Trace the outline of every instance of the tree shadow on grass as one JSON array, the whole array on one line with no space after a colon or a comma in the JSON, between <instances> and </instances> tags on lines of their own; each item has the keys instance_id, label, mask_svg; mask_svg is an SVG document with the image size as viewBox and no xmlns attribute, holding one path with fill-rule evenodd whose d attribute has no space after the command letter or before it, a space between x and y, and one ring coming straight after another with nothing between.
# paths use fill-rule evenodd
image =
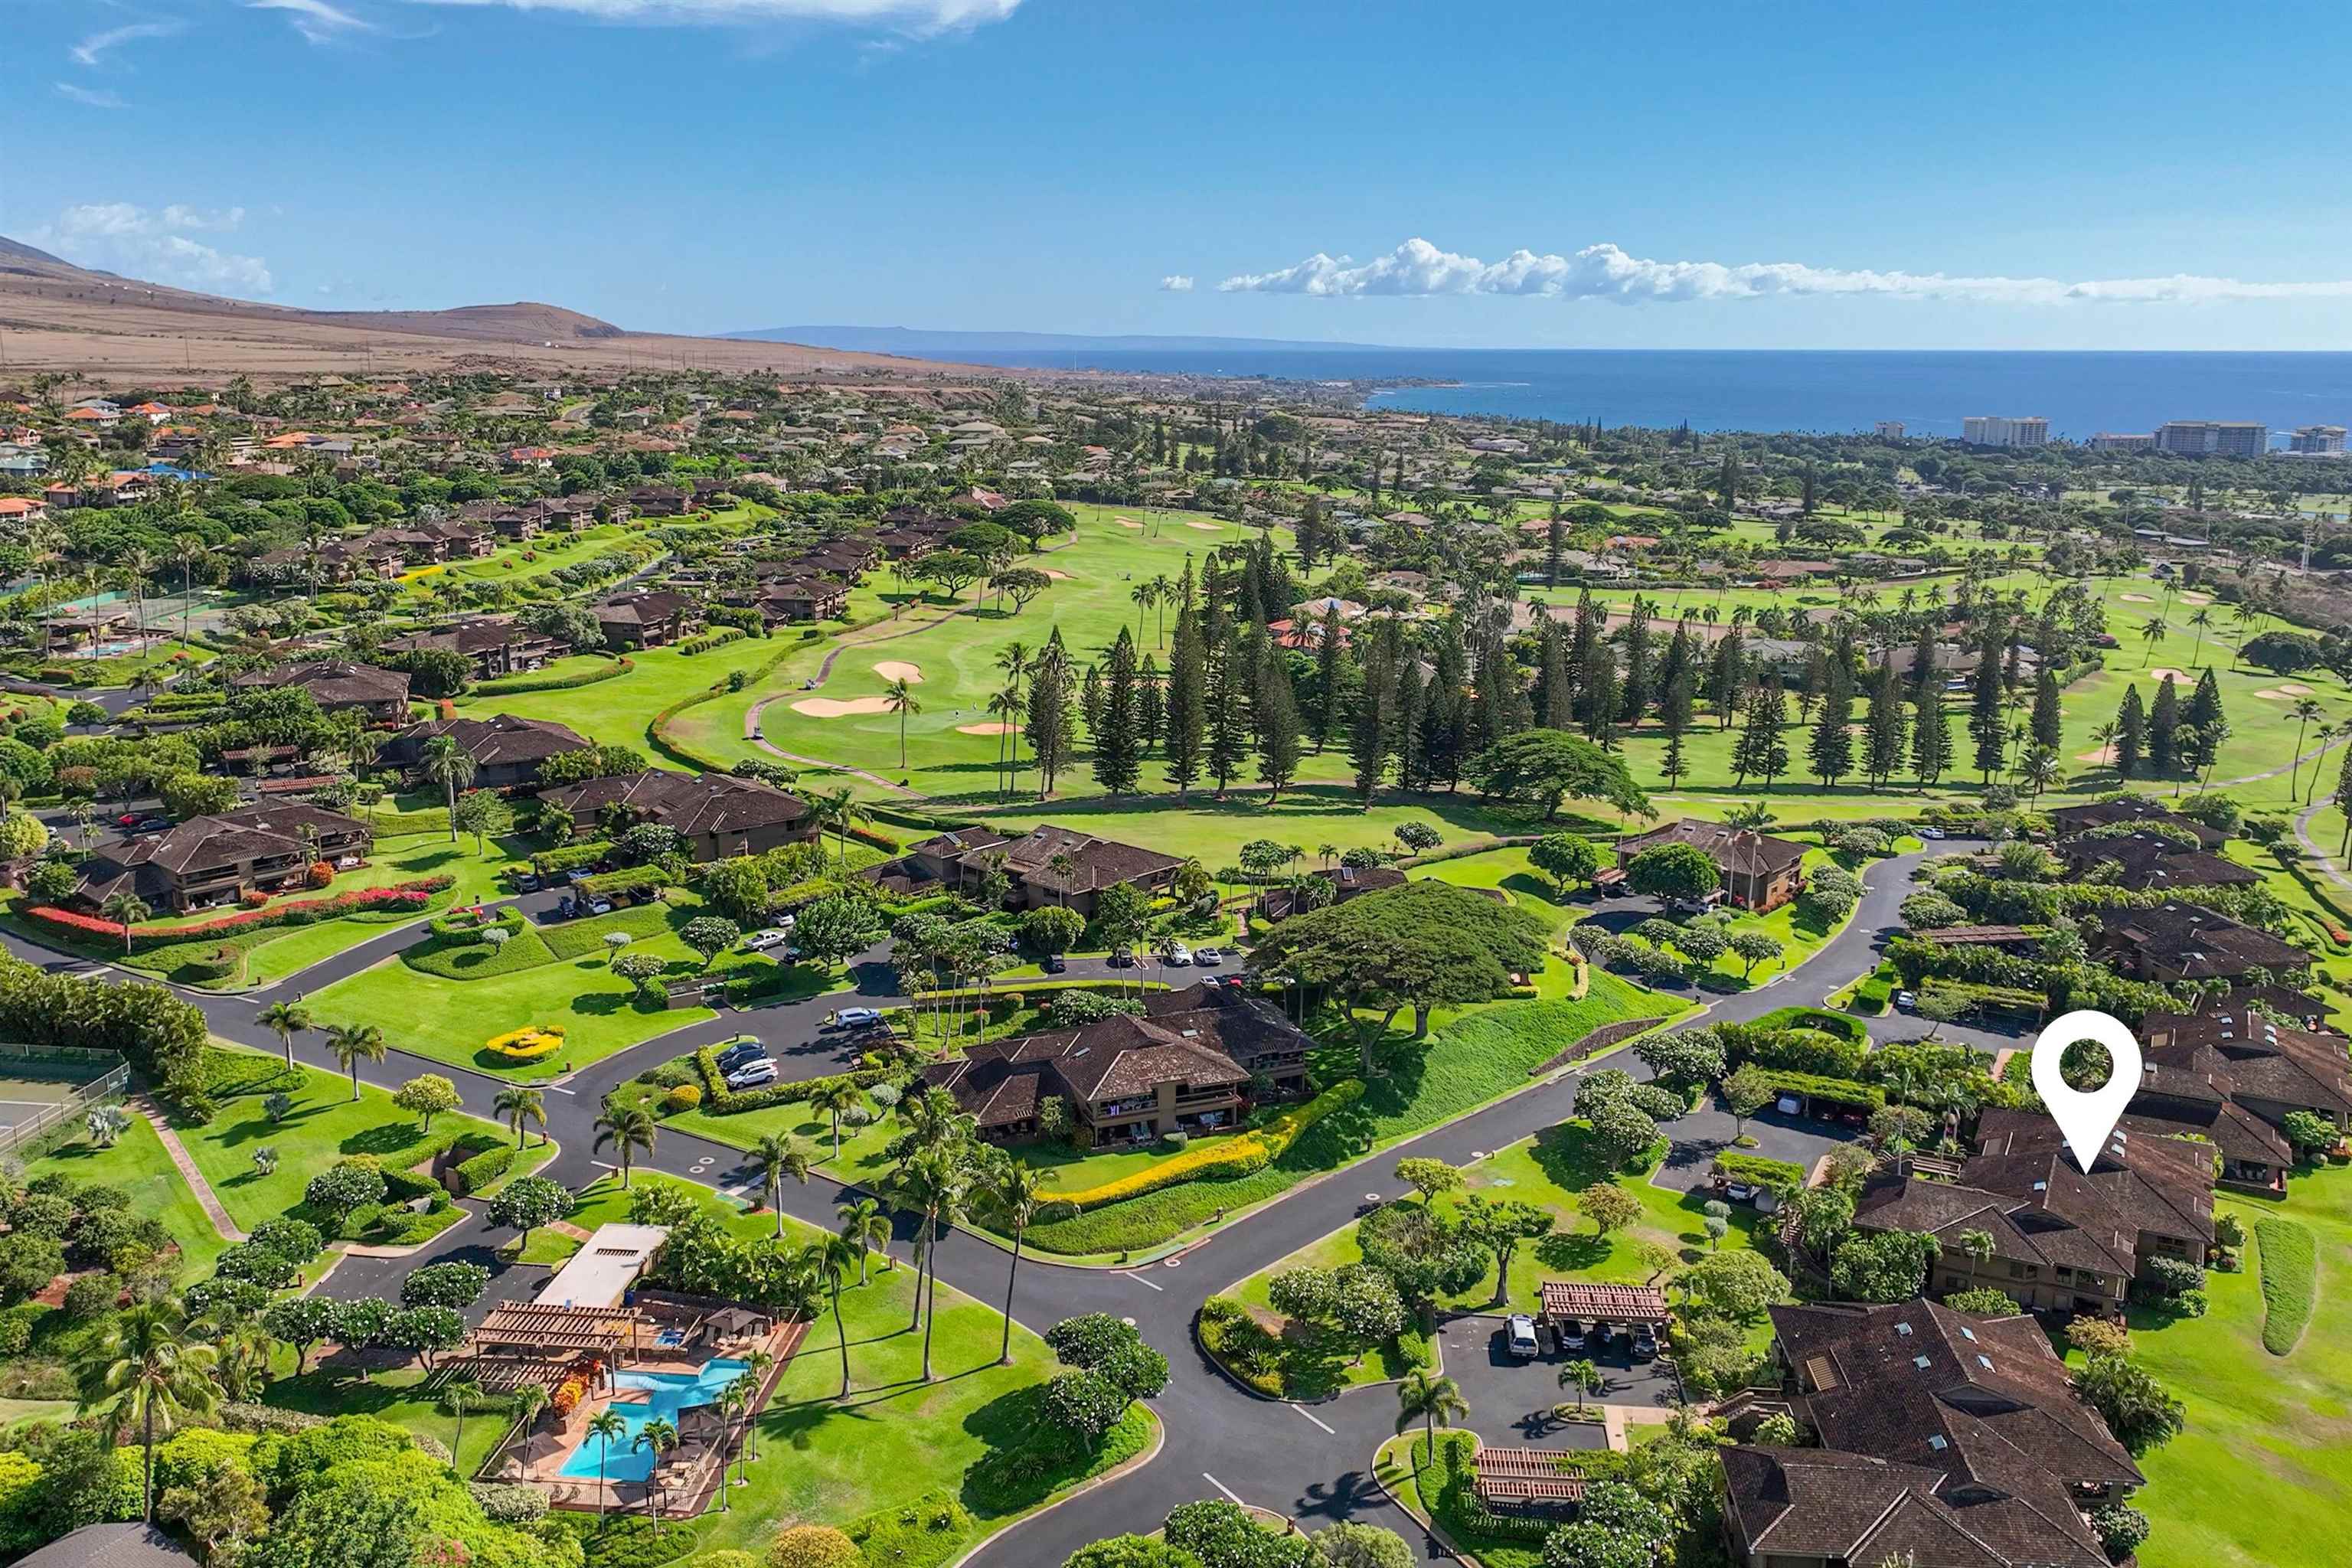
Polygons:
<instances>
[{"instance_id":1,"label":"tree shadow on grass","mask_svg":"<svg viewBox=\"0 0 2352 1568\"><path fill-rule=\"evenodd\" d=\"M258 1141L283 1137L299 1131L303 1123L326 1113L330 1108L325 1105L310 1105L290 1111L282 1121L274 1122L265 1116L248 1117L211 1134L212 1141L226 1148L233 1148Z\"/></svg>"},{"instance_id":2,"label":"tree shadow on grass","mask_svg":"<svg viewBox=\"0 0 2352 1568\"><path fill-rule=\"evenodd\" d=\"M1543 1238L1537 1245L1535 1250L1538 1260L1548 1268L1571 1272L1596 1268L1612 1255L1612 1246L1609 1238L1586 1232L1556 1234Z\"/></svg>"},{"instance_id":3,"label":"tree shadow on grass","mask_svg":"<svg viewBox=\"0 0 2352 1568\"><path fill-rule=\"evenodd\" d=\"M376 1125L362 1130L343 1139L338 1146L341 1153L384 1155L404 1152L419 1142L425 1136L417 1124L410 1121Z\"/></svg>"}]
</instances>

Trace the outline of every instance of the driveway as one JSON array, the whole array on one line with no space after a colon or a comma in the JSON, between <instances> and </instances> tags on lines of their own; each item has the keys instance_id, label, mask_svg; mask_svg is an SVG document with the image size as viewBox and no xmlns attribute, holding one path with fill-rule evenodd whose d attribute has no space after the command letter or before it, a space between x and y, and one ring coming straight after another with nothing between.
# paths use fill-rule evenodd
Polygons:
<instances>
[{"instance_id":1,"label":"driveway","mask_svg":"<svg viewBox=\"0 0 2352 1568\"><path fill-rule=\"evenodd\" d=\"M1600 1422L1559 1421L1550 1414L1556 1405L1574 1403L1575 1394L1559 1384L1559 1370L1575 1360L1591 1359L1605 1379L1601 1390L1587 1396L1590 1403L1665 1408L1675 1404L1680 1390L1669 1363L1663 1359L1637 1365L1620 1349L1580 1354L1547 1353L1525 1362L1508 1353L1505 1317L1474 1312L1449 1318L1439 1328L1444 1373L1460 1385L1470 1410L1459 1424L1493 1444L1525 1447L1606 1447L1605 1433Z\"/></svg>"},{"instance_id":2,"label":"driveway","mask_svg":"<svg viewBox=\"0 0 2352 1568\"><path fill-rule=\"evenodd\" d=\"M1686 1192L1704 1182L1717 1154L1733 1150L1738 1124L1710 1093L1707 1102L1671 1125L1673 1139L1667 1158L1652 1178L1653 1185ZM1858 1128L1783 1115L1770 1109L1747 1119L1745 1133L1758 1141L1755 1148L1737 1152L1794 1163L1808 1169L1830 1149L1858 1135Z\"/></svg>"}]
</instances>

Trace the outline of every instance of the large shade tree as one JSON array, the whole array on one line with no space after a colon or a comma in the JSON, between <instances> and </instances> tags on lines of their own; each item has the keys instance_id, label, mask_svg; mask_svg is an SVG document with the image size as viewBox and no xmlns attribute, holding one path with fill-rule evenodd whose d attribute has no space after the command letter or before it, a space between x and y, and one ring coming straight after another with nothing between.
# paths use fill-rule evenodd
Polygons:
<instances>
[{"instance_id":1,"label":"large shade tree","mask_svg":"<svg viewBox=\"0 0 2352 1568\"><path fill-rule=\"evenodd\" d=\"M1286 975L1306 986L1328 988L1351 1011L1367 1074L1373 1069L1373 1049L1398 1012L1408 1005L1414 1010L1414 1038L1425 1037L1432 1008L1492 1000L1507 992L1514 976L1538 969L1544 961L1547 931L1538 917L1444 882L1423 879L1284 921L1260 944L1255 956L1262 972Z\"/></svg>"}]
</instances>

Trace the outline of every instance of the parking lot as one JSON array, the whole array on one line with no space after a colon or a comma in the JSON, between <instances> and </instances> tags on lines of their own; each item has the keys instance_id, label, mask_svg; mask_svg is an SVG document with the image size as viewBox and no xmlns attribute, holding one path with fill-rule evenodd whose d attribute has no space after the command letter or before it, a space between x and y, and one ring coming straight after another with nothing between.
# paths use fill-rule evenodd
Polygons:
<instances>
[{"instance_id":1,"label":"parking lot","mask_svg":"<svg viewBox=\"0 0 2352 1568\"><path fill-rule=\"evenodd\" d=\"M1740 1124L1710 1096L1705 1104L1669 1127L1672 1141L1667 1157L1651 1180L1656 1186L1686 1192L1706 1181L1717 1154L1732 1151ZM1795 1163L1808 1170L1828 1150L1860 1134L1861 1129L1837 1122L1785 1114L1769 1108L1746 1120L1744 1131L1757 1142L1754 1148L1736 1152Z\"/></svg>"},{"instance_id":2,"label":"parking lot","mask_svg":"<svg viewBox=\"0 0 2352 1568\"><path fill-rule=\"evenodd\" d=\"M1593 1360L1604 1381L1600 1392L1587 1394L1588 1403L1671 1408L1679 1398L1679 1384L1668 1358L1637 1364L1618 1346L1570 1355L1549 1348L1527 1361L1511 1354L1507 1341L1506 1318L1477 1312L1448 1318L1439 1326L1444 1373L1458 1382L1471 1409L1459 1424L1493 1444L1552 1447L1605 1447L1606 1436L1600 1422L1560 1421L1551 1415L1554 1405L1575 1404L1575 1392L1559 1385L1559 1369L1577 1359Z\"/></svg>"}]
</instances>

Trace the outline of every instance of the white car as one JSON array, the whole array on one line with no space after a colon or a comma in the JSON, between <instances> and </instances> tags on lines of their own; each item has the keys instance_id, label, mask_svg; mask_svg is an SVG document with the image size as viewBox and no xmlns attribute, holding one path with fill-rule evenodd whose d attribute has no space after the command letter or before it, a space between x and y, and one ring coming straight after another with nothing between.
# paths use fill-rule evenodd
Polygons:
<instances>
[{"instance_id":1,"label":"white car","mask_svg":"<svg viewBox=\"0 0 2352 1568\"><path fill-rule=\"evenodd\" d=\"M1795 1096L1783 1095L1778 1100L1776 1108L1780 1114L1792 1116L1801 1113L1801 1103Z\"/></svg>"},{"instance_id":2,"label":"white car","mask_svg":"<svg viewBox=\"0 0 2352 1568\"><path fill-rule=\"evenodd\" d=\"M1926 840L1943 840L1948 837L1944 829L1930 826L1924 826L1917 828L1917 836Z\"/></svg>"},{"instance_id":3,"label":"white car","mask_svg":"<svg viewBox=\"0 0 2352 1568\"><path fill-rule=\"evenodd\" d=\"M1893 997L1894 1005L1898 1010L1910 1011L1916 1005L1916 995L1912 992L1906 990L1898 992Z\"/></svg>"},{"instance_id":4,"label":"white car","mask_svg":"<svg viewBox=\"0 0 2352 1568\"><path fill-rule=\"evenodd\" d=\"M1163 962L1170 966L1190 966L1193 962L1193 954L1183 943L1174 943L1163 953Z\"/></svg>"},{"instance_id":5,"label":"white car","mask_svg":"<svg viewBox=\"0 0 2352 1568\"><path fill-rule=\"evenodd\" d=\"M762 952L787 943L790 939L790 931L781 928L771 928L755 932L741 942L740 951L747 952Z\"/></svg>"},{"instance_id":6,"label":"white car","mask_svg":"<svg viewBox=\"0 0 2352 1568\"><path fill-rule=\"evenodd\" d=\"M761 1058L727 1075L726 1081L730 1089L740 1090L772 1083L777 1079L777 1067L772 1059Z\"/></svg>"},{"instance_id":7,"label":"white car","mask_svg":"<svg viewBox=\"0 0 2352 1568\"><path fill-rule=\"evenodd\" d=\"M852 1027L868 1026L880 1022L883 1015L877 1009L859 1006L841 1009L835 1014L835 1022L842 1026Z\"/></svg>"}]
</instances>

